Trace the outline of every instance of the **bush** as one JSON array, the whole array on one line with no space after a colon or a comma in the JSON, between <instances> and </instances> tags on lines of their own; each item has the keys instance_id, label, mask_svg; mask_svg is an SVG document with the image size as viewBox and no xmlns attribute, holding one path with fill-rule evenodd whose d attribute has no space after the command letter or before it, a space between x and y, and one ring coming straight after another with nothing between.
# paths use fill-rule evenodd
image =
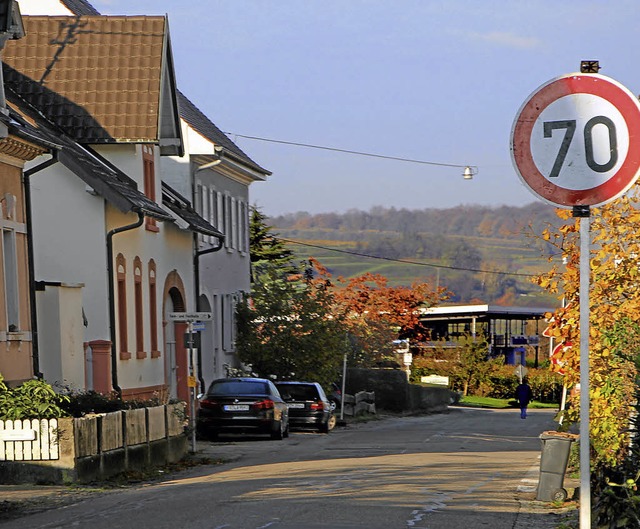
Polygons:
<instances>
[{"instance_id":1,"label":"bush","mask_svg":"<svg viewBox=\"0 0 640 529\"><path fill-rule=\"evenodd\" d=\"M0 373L0 420L45 419L67 417L81 417L90 413L107 413L121 410L142 408L164 404L158 397L146 400L122 400L116 392L106 395L92 390L84 391L72 391L66 388L57 391L50 385L42 380L29 380L14 388L9 388L4 382Z\"/></svg>"},{"instance_id":2,"label":"bush","mask_svg":"<svg viewBox=\"0 0 640 529\"><path fill-rule=\"evenodd\" d=\"M117 393L103 394L90 389L86 391L74 391L67 394L68 399L62 406L67 413L73 417L81 417L90 413L107 413L122 410L150 407L165 404L159 398L155 398L143 400L123 400Z\"/></svg>"},{"instance_id":3,"label":"bush","mask_svg":"<svg viewBox=\"0 0 640 529\"><path fill-rule=\"evenodd\" d=\"M595 468L591 478L592 486L592 493L595 499L594 504L594 519L599 529L640 529L640 433L640 404L636 404L640 398L640 391L636 391L636 398L635 413L631 419L631 433L632 441L622 462L613 468L601 463Z\"/></svg>"},{"instance_id":4,"label":"bush","mask_svg":"<svg viewBox=\"0 0 640 529\"><path fill-rule=\"evenodd\" d=\"M69 414L62 408L68 401L68 397L57 394L51 386L42 380L29 380L14 388L7 387L1 374L0 377L0 420L47 419L64 417Z\"/></svg>"},{"instance_id":5,"label":"bush","mask_svg":"<svg viewBox=\"0 0 640 529\"><path fill-rule=\"evenodd\" d=\"M492 365L488 378L482 383L468 387L468 394L476 396L483 396L503 399L513 398L519 381L514 373L515 365ZM420 358L412 369L411 374L411 381L419 384L422 376L433 375L448 376L450 381L450 388L454 391L462 391L464 387L464 381L460 373L458 362L446 361L439 361L430 359ZM527 377L536 401L549 403L560 402L562 387L562 376L544 369L528 368Z\"/></svg>"}]
</instances>

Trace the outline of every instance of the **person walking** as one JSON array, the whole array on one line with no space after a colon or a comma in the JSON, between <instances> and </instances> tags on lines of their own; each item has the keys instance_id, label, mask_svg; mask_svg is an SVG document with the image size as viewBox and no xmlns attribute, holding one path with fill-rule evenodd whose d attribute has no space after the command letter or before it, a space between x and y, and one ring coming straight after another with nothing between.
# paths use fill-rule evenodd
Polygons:
<instances>
[{"instance_id":1,"label":"person walking","mask_svg":"<svg viewBox=\"0 0 640 529\"><path fill-rule=\"evenodd\" d=\"M519 404L521 412L521 419L526 419L527 413L527 408L529 404L533 397L532 391L526 379L522 379L521 383L517 386L516 391L516 398Z\"/></svg>"}]
</instances>

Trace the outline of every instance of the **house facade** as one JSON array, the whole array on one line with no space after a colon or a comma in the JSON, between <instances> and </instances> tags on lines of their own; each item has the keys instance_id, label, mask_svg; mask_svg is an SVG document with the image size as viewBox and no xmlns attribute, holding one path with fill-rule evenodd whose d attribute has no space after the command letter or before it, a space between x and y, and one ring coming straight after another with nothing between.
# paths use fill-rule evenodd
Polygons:
<instances>
[{"instance_id":1,"label":"house facade","mask_svg":"<svg viewBox=\"0 0 640 529\"><path fill-rule=\"evenodd\" d=\"M130 398L161 394L186 400L191 356L200 391L212 380L238 364L235 354L235 303L250 287L250 265L248 241L250 183L265 180L270 173L255 163L231 141L175 87L169 38L165 17L103 17L85 0L20 0L23 13L36 16L26 18L38 36L31 37L45 49L35 58L13 53L11 70L19 89L24 79L39 86L30 101L46 102L43 111L54 125L61 126L73 141L92 152L144 196L162 209L162 215L147 214L139 227L135 209L112 196L114 191L59 164L39 174L34 190L40 205L37 231L38 307L43 334L49 344L45 362L47 380L104 391L117 389ZM104 86L114 87L110 93L91 82L89 69L97 64L99 68L108 63L137 76L140 64L157 69L160 75L139 85L152 87L151 93L132 95L132 81L105 72ZM212 318L198 334L198 348L190 355L185 343L186 323L170 319L171 313L194 310L212 313ZM93 47L91 34L133 34L127 42L120 37ZM53 196L58 201L56 220L47 216ZM62 351L80 351L76 342L81 342L83 359ZM65 123L62 113L74 115L75 122ZM137 35L141 39L155 34L156 40L130 41ZM161 104L156 108L148 103L156 95ZM113 271L104 273L105 263L113 261ZM145 57L125 52L143 49ZM129 22L132 31L122 32ZM72 82L76 90L65 88Z\"/></svg>"},{"instance_id":2,"label":"house facade","mask_svg":"<svg viewBox=\"0 0 640 529\"><path fill-rule=\"evenodd\" d=\"M179 398L188 400L188 357L183 337L186 324L168 319L168 314L195 309L192 256L194 230L219 233L207 223L195 226L162 206L162 185L158 168L162 156L184 154L166 17L24 17L27 35L21 45L7 47L5 76L16 105L39 114L64 136L70 150L81 149L107 176L91 179L90 169L75 171L66 164L53 164L32 177L35 270L38 286L41 355L45 379L78 388L119 391L125 398L165 397L170 390Z\"/></svg>"},{"instance_id":3,"label":"house facade","mask_svg":"<svg viewBox=\"0 0 640 529\"><path fill-rule=\"evenodd\" d=\"M4 94L4 82L0 71L0 288L0 372L6 384L15 385L31 378L40 372L37 349L34 345L34 316L32 312L32 282L29 231L30 221L28 203L23 180L29 177L24 172L24 165L37 157L56 149L55 144L46 141L29 124L16 120L7 106ZM16 40L24 37L24 30L18 6L15 2L6 2L0 7L3 25L0 29L0 53L8 40Z\"/></svg>"},{"instance_id":4,"label":"house facade","mask_svg":"<svg viewBox=\"0 0 640 529\"><path fill-rule=\"evenodd\" d=\"M212 379L225 376L228 367L238 367L235 345L235 308L238 301L250 291L249 216L250 212L249 189L251 184L265 180L271 173L256 163L233 142L180 91L178 97L185 149L184 157L171 156L162 160L162 179L178 189L187 196L192 196L195 210L224 234L224 238L198 234L194 259L199 311L211 312L212 319L204 323L204 329L200 331L200 347L198 351L199 379L200 390L204 391Z\"/></svg>"},{"instance_id":5,"label":"house facade","mask_svg":"<svg viewBox=\"0 0 640 529\"><path fill-rule=\"evenodd\" d=\"M11 123L6 107L0 110L0 228L1 232L0 249L0 370L5 382L14 385L31 378L40 371L37 354L33 346L30 279L29 270L28 222L23 181L24 164L49 151L51 147L26 127Z\"/></svg>"}]
</instances>

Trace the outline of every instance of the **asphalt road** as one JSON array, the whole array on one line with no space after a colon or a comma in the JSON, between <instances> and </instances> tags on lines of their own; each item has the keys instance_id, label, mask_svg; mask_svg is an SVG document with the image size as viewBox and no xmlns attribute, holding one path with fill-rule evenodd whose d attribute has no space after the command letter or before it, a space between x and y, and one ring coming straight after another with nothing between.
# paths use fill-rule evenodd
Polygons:
<instances>
[{"instance_id":1,"label":"asphalt road","mask_svg":"<svg viewBox=\"0 0 640 529\"><path fill-rule=\"evenodd\" d=\"M385 419L338 428L327 435L312 433L294 433L282 442L261 438L222 438L216 443L198 442L198 455L224 460L222 464L201 466L179 473L170 480L92 497L85 501L0 524L2 528L37 528L146 529L194 527L200 529L479 529L514 529L555 527L555 519L546 508L533 502L540 451L539 433L555 428L553 412L532 410L526 420L520 419L518 410L482 410L456 408L445 414Z\"/></svg>"}]
</instances>

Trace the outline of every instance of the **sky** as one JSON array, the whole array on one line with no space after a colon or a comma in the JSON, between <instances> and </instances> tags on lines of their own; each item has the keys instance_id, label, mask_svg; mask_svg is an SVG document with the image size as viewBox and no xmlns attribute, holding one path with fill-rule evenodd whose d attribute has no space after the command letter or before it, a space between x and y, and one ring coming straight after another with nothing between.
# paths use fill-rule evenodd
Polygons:
<instances>
[{"instance_id":1,"label":"sky","mask_svg":"<svg viewBox=\"0 0 640 529\"><path fill-rule=\"evenodd\" d=\"M206 0L93 0L91 4L103 14L168 14L178 88L259 165L272 172L266 181L250 185L250 201L269 216L298 212L320 213L368 210L376 206L412 209L461 207L466 205L519 206L540 201L516 174L510 158L511 127L521 105L542 83L579 70L581 60L600 60L600 73L616 80L636 94L640 93L640 50L636 37L640 16L638 0L531 0ZM428 162L419 163L343 153L330 148ZM473 180L463 180L462 171L467 164L478 168ZM309 144L324 148L309 148L277 142Z\"/></svg>"}]
</instances>

